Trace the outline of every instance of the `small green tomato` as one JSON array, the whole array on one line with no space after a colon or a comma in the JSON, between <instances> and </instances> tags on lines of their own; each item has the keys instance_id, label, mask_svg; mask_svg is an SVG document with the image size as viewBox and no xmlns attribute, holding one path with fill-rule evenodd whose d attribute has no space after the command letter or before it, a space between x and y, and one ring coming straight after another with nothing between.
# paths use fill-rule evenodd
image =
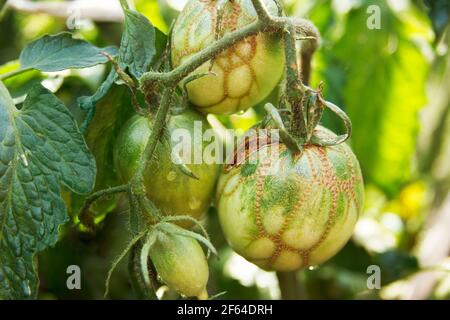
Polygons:
<instances>
[{"instance_id":1,"label":"small green tomato","mask_svg":"<svg viewBox=\"0 0 450 320\"><path fill-rule=\"evenodd\" d=\"M209 271L206 257L199 243L194 239L170 233L158 232L157 237L149 253L154 266L161 280L171 288L188 297L196 297L203 300L208 298L206 287L209 275Z\"/></svg>"}]
</instances>

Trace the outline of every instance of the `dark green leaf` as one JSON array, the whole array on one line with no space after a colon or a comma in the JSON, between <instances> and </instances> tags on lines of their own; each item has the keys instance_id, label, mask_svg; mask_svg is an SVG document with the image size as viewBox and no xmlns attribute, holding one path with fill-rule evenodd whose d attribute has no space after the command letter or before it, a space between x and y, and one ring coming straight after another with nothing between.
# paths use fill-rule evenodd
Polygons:
<instances>
[{"instance_id":1,"label":"dark green leaf","mask_svg":"<svg viewBox=\"0 0 450 320\"><path fill-rule=\"evenodd\" d=\"M124 31L119 52L119 60L122 67L128 67L129 72L138 79L144 72L148 71L151 62L156 53L155 36L155 29L148 19L143 15L138 12L131 10L125 10L125 22Z\"/></svg>"},{"instance_id":2,"label":"dark green leaf","mask_svg":"<svg viewBox=\"0 0 450 320\"><path fill-rule=\"evenodd\" d=\"M0 82L0 253L0 298L36 298L38 281L32 257L49 246L53 246L57 240L59 226L67 220L65 204L60 195L61 183L73 191L79 193L88 193L92 190L95 178L95 163L71 115L61 101L40 85L35 86L29 93L20 111L16 109L11 98L4 85Z\"/></svg>"},{"instance_id":3,"label":"dark green leaf","mask_svg":"<svg viewBox=\"0 0 450 320\"><path fill-rule=\"evenodd\" d=\"M107 77L97 90L92 96L83 96L78 99L78 103L81 109L87 112L85 119L81 127L81 131L84 133L94 117L96 104L103 98L107 95L110 89L116 80L117 78L117 74L113 68L111 70Z\"/></svg>"},{"instance_id":4,"label":"dark green leaf","mask_svg":"<svg viewBox=\"0 0 450 320\"><path fill-rule=\"evenodd\" d=\"M71 34L66 32L55 35L46 35L32 42L24 48L20 56L21 69L37 69L41 71L48 72L59 71L74 68L84 68L108 62L108 59L100 52L106 52L113 56L118 52L114 47L98 48L86 41L79 39L74 39Z\"/></svg>"},{"instance_id":5,"label":"dark green leaf","mask_svg":"<svg viewBox=\"0 0 450 320\"><path fill-rule=\"evenodd\" d=\"M130 10L125 10L125 22L123 35L119 52L118 60L120 67L124 69L128 68L129 72L138 79L144 72L148 71L150 65L154 57L159 58L165 48L167 37L160 31L154 28L147 18L138 12ZM108 93L111 87L118 77L114 69L112 69L106 80L102 84L94 95L80 98L79 100L80 108L88 112L81 129L84 132L94 117L96 104Z\"/></svg>"},{"instance_id":6,"label":"dark green leaf","mask_svg":"<svg viewBox=\"0 0 450 320\"><path fill-rule=\"evenodd\" d=\"M134 110L131 104L131 100L129 90L124 86L114 85L111 89L99 102L97 106L95 115L85 134L87 145L94 155L97 163L97 173L95 190L99 190L119 185L118 178L114 168L113 157L113 151L115 142L120 130L125 122L134 114ZM108 199L100 199L92 208L98 214L104 214L110 211L115 207L116 201L115 197Z\"/></svg>"}]
</instances>

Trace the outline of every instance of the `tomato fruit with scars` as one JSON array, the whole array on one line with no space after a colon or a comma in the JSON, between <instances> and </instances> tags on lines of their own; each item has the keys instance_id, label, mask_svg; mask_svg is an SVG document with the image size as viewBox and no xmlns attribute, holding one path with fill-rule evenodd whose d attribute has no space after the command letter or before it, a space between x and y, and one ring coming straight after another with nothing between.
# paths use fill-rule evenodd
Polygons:
<instances>
[{"instance_id":1,"label":"tomato fruit with scars","mask_svg":"<svg viewBox=\"0 0 450 320\"><path fill-rule=\"evenodd\" d=\"M204 76L187 84L187 89L190 101L199 110L206 113L227 114L250 108L267 97L277 84L281 77L284 69L284 53L280 34L260 33L238 42L218 55L214 60L205 63L196 70L193 74L204 74L211 70L212 74ZM223 7L219 9L220 1L212 0L190 0L178 17L174 26L172 35L171 52L173 68L181 65L194 55L215 42L217 38L248 25L257 19L256 12L250 0L223 1ZM278 15L278 8L274 0L263 0L264 4L269 13L273 15Z\"/></svg>"},{"instance_id":2,"label":"tomato fruit with scars","mask_svg":"<svg viewBox=\"0 0 450 320\"><path fill-rule=\"evenodd\" d=\"M350 238L363 204L363 181L358 161L348 145L341 144L330 147L324 147L313 145L305 145L301 154L295 154L286 148L284 144L280 143L278 152L269 152L270 143L257 149L257 161L249 161L250 149L241 148L246 153L241 158L246 160L225 168L219 180L217 192L217 204L221 225L228 242L235 251L251 262L266 270L291 271L307 266L320 264L337 253ZM335 137L334 133L319 126L315 130L315 134L326 138Z\"/></svg>"}]
</instances>

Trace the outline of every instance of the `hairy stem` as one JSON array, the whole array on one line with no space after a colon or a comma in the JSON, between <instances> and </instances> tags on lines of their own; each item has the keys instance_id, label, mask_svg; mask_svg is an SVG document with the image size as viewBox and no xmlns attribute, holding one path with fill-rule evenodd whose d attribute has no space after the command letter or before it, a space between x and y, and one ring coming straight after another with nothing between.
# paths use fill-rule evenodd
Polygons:
<instances>
[{"instance_id":1,"label":"hairy stem","mask_svg":"<svg viewBox=\"0 0 450 320\"><path fill-rule=\"evenodd\" d=\"M252 0L252 3L258 16L258 19L264 22L266 22L270 24L272 19L264 6L264 4L259 0Z\"/></svg>"},{"instance_id":2,"label":"hairy stem","mask_svg":"<svg viewBox=\"0 0 450 320\"><path fill-rule=\"evenodd\" d=\"M128 267L131 280L132 287L136 294L138 299L147 300L157 300L157 297L155 291L157 287L155 285L157 281L155 272L149 265L149 271L152 277L152 285L148 286L144 281L140 265L140 259L139 261L140 253L143 245L142 240L133 246L130 252L129 261Z\"/></svg>"},{"instance_id":3,"label":"hairy stem","mask_svg":"<svg viewBox=\"0 0 450 320\"><path fill-rule=\"evenodd\" d=\"M133 193L139 197L143 195L145 192L143 184L143 178L145 170L152 158L158 142L162 136L166 123L166 119L170 108L171 96L173 94L174 88L169 87L164 90L160 106L157 112L153 127L152 128L152 132L149 138L143 153L138 164L137 169L133 177L130 182L131 189Z\"/></svg>"},{"instance_id":4,"label":"hairy stem","mask_svg":"<svg viewBox=\"0 0 450 320\"><path fill-rule=\"evenodd\" d=\"M289 23L286 27L284 34L284 40L286 63L286 86L285 91L286 97L290 104L292 112L291 129L292 134L297 138L301 138L305 139L307 134L306 129L306 123L305 114L303 108L303 98L305 91L301 78L300 72L297 59L296 40L295 36L296 36L295 28L293 23Z\"/></svg>"},{"instance_id":5,"label":"hairy stem","mask_svg":"<svg viewBox=\"0 0 450 320\"><path fill-rule=\"evenodd\" d=\"M311 64L313 56L320 44L321 40L320 34L317 28L309 21L305 19L298 18L294 18L295 32L303 37L298 40L303 40L300 50L301 66L302 80L305 85L309 84L311 71Z\"/></svg>"},{"instance_id":6,"label":"hairy stem","mask_svg":"<svg viewBox=\"0 0 450 320\"><path fill-rule=\"evenodd\" d=\"M91 205L101 198L112 195L120 193L126 193L129 189L129 185L122 185L114 187L98 191L92 194L86 198L84 205L80 212L79 216L80 222L91 232L95 229L94 216L90 211Z\"/></svg>"}]
</instances>

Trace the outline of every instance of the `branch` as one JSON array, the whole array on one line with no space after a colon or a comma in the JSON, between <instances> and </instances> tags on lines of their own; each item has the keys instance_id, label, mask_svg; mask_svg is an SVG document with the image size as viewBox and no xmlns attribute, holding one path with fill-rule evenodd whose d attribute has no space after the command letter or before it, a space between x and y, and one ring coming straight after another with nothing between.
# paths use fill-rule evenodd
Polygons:
<instances>
[{"instance_id":1,"label":"branch","mask_svg":"<svg viewBox=\"0 0 450 320\"><path fill-rule=\"evenodd\" d=\"M306 120L304 116L303 98L305 93L305 88L301 80L300 72L297 59L296 38L295 26L291 18L286 25L283 36L286 60L285 64L286 76L285 95L291 106L292 114L291 131L296 138L306 138L307 134L306 129Z\"/></svg>"},{"instance_id":2,"label":"branch","mask_svg":"<svg viewBox=\"0 0 450 320\"><path fill-rule=\"evenodd\" d=\"M307 40L306 42L302 43L300 51L302 79L305 84L309 84L311 71L311 61L314 54L320 45L321 39L320 34L317 28L309 21L305 19L298 18L294 18L294 24L296 33L304 36L298 40Z\"/></svg>"},{"instance_id":3,"label":"branch","mask_svg":"<svg viewBox=\"0 0 450 320\"><path fill-rule=\"evenodd\" d=\"M252 3L258 16L259 20L270 23L272 19L271 17L264 6L264 4L259 0L252 0Z\"/></svg>"},{"instance_id":4,"label":"branch","mask_svg":"<svg viewBox=\"0 0 450 320\"><path fill-rule=\"evenodd\" d=\"M94 222L94 217L90 211L90 206L98 200L103 197L126 192L130 189L128 185L119 185L121 186L114 187L107 189L101 190L92 194L86 198L84 205L80 212L79 217L80 222L91 232L95 229Z\"/></svg>"}]
</instances>

